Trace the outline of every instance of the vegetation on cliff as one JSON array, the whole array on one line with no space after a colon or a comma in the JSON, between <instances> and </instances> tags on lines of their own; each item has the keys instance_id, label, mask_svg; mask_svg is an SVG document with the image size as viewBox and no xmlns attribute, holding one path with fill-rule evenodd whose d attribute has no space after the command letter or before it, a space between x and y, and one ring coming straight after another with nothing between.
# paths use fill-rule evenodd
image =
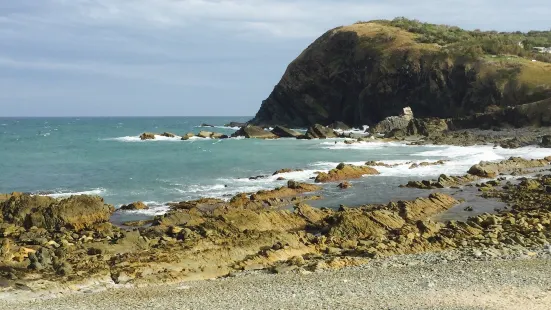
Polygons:
<instances>
[{"instance_id":1,"label":"vegetation on cliff","mask_svg":"<svg viewBox=\"0 0 551 310\"><path fill-rule=\"evenodd\" d=\"M539 101L551 97L551 67L550 58L544 54L531 52L531 47L535 45L551 45L551 32L507 33L468 31L455 27L427 24L401 18L391 21L362 22L330 30L314 42L291 63L271 94L263 103L252 123L266 125L308 126L315 123L327 125L338 120L356 126L375 123L390 115L396 115L406 106L412 107L418 117L462 117L485 111L489 106L506 107Z\"/></svg>"}]
</instances>

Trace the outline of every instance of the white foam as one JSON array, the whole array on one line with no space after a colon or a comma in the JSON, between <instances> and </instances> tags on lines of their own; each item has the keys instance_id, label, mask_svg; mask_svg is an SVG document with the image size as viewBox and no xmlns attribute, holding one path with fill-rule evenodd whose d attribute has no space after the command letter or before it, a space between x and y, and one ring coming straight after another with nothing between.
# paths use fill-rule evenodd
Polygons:
<instances>
[{"instance_id":1,"label":"white foam","mask_svg":"<svg viewBox=\"0 0 551 310\"><path fill-rule=\"evenodd\" d=\"M103 188L99 188L88 191L74 192L61 192L45 195L53 198L64 198L72 196L81 195L101 195L105 194L106 190Z\"/></svg>"},{"instance_id":2,"label":"white foam","mask_svg":"<svg viewBox=\"0 0 551 310\"><path fill-rule=\"evenodd\" d=\"M366 136L370 134L366 132L369 127L368 125L363 125L362 128L352 128L348 130L336 129L334 131L341 134L350 134L361 135Z\"/></svg>"},{"instance_id":3,"label":"white foam","mask_svg":"<svg viewBox=\"0 0 551 310\"><path fill-rule=\"evenodd\" d=\"M132 214L138 214L152 216L160 215L164 214L168 211L170 210L170 206L167 205L163 203L161 203L154 201L144 201L143 203L148 206L148 209L142 210L130 210L124 211L125 213ZM116 208L120 208L121 205L120 205Z\"/></svg>"},{"instance_id":4,"label":"white foam","mask_svg":"<svg viewBox=\"0 0 551 310\"><path fill-rule=\"evenodd\" d=\"M363 142L365 141L349 144L344 143L345 139L344 141L326 142L321 143L323 149L342 150L348 149L355 150L367 150L378 149L387 147L406 146L406 143L392 142Z\"/></svg>"}]
</instances>

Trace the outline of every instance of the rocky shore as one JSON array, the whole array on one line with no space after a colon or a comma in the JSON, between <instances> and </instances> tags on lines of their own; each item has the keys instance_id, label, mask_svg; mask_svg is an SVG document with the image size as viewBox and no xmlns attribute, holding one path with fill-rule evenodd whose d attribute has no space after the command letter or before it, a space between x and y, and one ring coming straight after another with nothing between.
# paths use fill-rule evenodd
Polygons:
<instances>
[{"instance_id":1,"label":"rocky shore","mask_svg":"<svg viewBox=\"0 0 551 310\"><path fill-rule=\"evenodd\" d=\"M91 282L115 285L139 285L175 282L222 277L245 271L264 270L277 273L314 271L364 265L372 260L409 254L460 251L476 258L485 256L506 258L522 253L531 256L546 248L551 240L551 176L547 175L551 158L532 160L512 158L498 163L483 162L472 167L465 176L441 176L438 180L420 182L419 188L433 189L426 196L408 201L400 201L379 205L366 205L353 208L318 209L307 205L308 200L322 199L315 193L320 189L317 185L288 181L287 185L273 190L239 194L228 201L208 198L171 204L170 212L150 220L127 224L136 228L124 228L108 222L110 217L116 210L98 197L76 196L64 199L17 193L2 195L0 203L2 214L0 225L1 244L0 253L0 270L2 295L25 290L39 291L58 286L68 287ZM477 214L463 221L437 221L438 216L461 203L452 193L433 191L440 188L476 186L482 198L501 200L508 207L491 213ZM375 172L380 163L368 161L365 166L340 165L327 174L319 174L320 182L341 182ZM530 176L514 182L504 180L500 175L512 173ZM142 208L142 204L135 202L124 208ZM417 187L417 182L406 186Z\"/></svg>"}]
</instances>

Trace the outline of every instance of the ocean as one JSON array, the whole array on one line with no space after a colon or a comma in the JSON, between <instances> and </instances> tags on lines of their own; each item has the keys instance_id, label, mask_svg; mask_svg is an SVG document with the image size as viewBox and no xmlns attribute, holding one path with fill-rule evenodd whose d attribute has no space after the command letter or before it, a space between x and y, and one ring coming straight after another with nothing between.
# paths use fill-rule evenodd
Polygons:
<instances>
[{"instance_id":1,"label":"ocean","mask_svg":"<svg viewBox=\"0 0 551 310\"><path fill-rule=\"evenodd\" d=\"M245 122L251 117L110 117L106 118L0 118L0 193L17 191L43 194L55 197L65 197L77 194L90 194L103 196L106 202L118 206L135 201L144 201L151 209L127 213L123 217L132 219L161 214L168 209L165 203L209 197L228 199L237 193L271 189L287 183L276 180L279 176L303 182L312 182L315 171L327 171L341 162L360 164L372 160L401 164L393 168L376 167L382 174L375 176L367 176L351 182L353 186L350 190L339 190L334 183L323 185L323 200L312 202L317 207L338 207L342 204L352 206L373 203L385 203L389 201L427 195L426 191L397 187L411 180L435 178L442 174L460 175L466 173L470 166L482 160L499 160L514 156L529 158L541 158L551 154L551 150L537 147L510 149L488 146L461 147L455 146L409 146L399 143L362 143L349 145L344 143L344 139L308 140L285 139L265 140L235 138L223 140L197 139L182 141L178 138L161 138L150 141L141 141L138 136L144 132L172 132L179 135L204 130L230 134L237 129L222 126L231 121ZM444 165L423 167L412 169L405 163L442 160L448 160ZM303 169L303 171L272 176L272 172L284 168ZM212 124L215 128L200 128L202 123ZM248 178L266 174L267 177L254 180Z\"/></svg>"}]
</instances>

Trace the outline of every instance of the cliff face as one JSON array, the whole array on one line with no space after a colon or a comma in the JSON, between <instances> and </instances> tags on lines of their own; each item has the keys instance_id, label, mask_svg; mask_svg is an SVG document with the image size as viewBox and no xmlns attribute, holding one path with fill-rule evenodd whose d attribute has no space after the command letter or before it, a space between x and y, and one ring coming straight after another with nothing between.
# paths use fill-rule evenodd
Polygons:
<instances>
[{"instance_id":1,"label":"cliff face","mask_svg":"<svg viewBox=\"0 0 551 310\"><path fill-rule=\"evenodd\" d=\"M330 30L314 42L289 65L284 75L251 122L258 125L280 125L304 127L316 123L327 125L335 121L342 121L349 125L357 126L375 123L388 116L399 114L403 107L410 106L417 117L460 117L483 111L489 106L505 106L522 104L545 99L551 97L551 64L533 61L515 56L487 56L472 58L453 56L441 46L416 42L417 34L387 25L371 22L351 25Z\"/></svg>"}]
</instances>

